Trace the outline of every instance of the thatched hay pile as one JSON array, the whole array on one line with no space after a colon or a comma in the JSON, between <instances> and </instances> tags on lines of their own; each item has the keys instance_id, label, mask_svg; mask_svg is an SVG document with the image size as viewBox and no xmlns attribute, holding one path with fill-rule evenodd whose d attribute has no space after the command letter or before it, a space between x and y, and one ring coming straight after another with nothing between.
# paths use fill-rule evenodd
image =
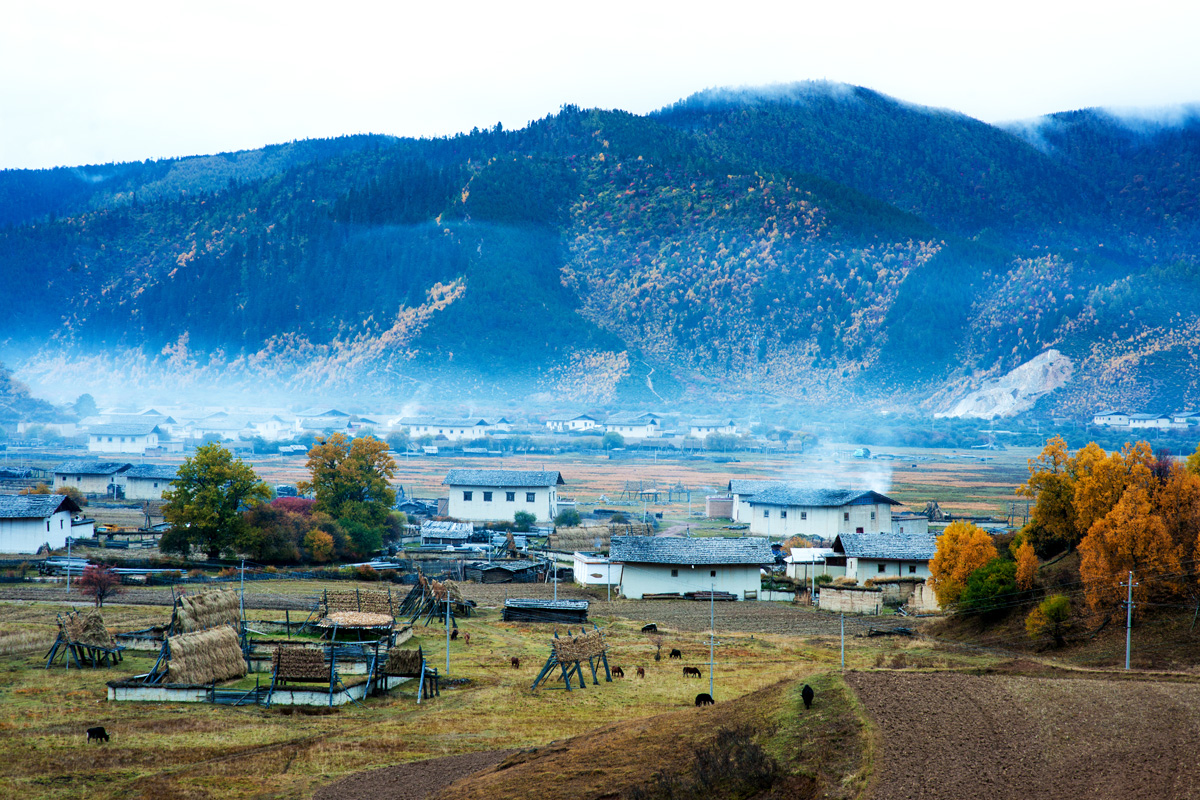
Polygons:
<instances>
[{"instance_id":1,"label":"thatched hay pile","mask_svg":"<svg viewBox=\"0 0 1200 800\"><path fill-rule=\"evenodd\" d=\"M181 634L168 638L169 657L168 678L169 683L194 684L208 684L242 677L247 674L247 668L236 631L227 625L208 630Z\"/></svg>"},{"instance_id":2,"label":"thatched hay pile","mask_svg":"<svg viewBox=\"0 0 1200 800\"><path fill-rule=\"evenodd\" d=\"M332 628L335 624L340 628L375 628L388 627L393 624L394 619L391 615L386 613L382 614L350 611L335 612L320 620L317 625L323 628Z\"/></svg>"},{"instance_id":3,"label":"thatched hay pile","mask_svg":"<svg viewBox=\"0 0 1200 800\"><path fill-rule=\"evenodd\" d=\"M565 549L584 551L602 550L606 551L610 548L612 532L608 526L577 526L556 528L554 533L549 536L549 544L552 549Z\"/></svg>"},{"instance_id":4,"label":"thatched hay pile","mask_svg":"<svg viewBox=\"0 0 1200 800\"><path fill-rule=\"evenodd\" d=\"M116 641L106 627L100 613L94 609L85 613L71 612L59 618L59 625L67 641L73 644L79 644L107 649L113 649L117 647Z\"/></svg>"},{"instance_id":5,"label":"thatched hay pile","mask_svg":"<svg viewBox=\"0 0 1200 800\"><path fill-rule=\"evenodd\" d=\"M566 663L585 660L600 655L606 651L606 644L600 631L595 630L585 634L553 640L553 647L557 660L561 663Z\"/></svg>"},{"instance_id":6,"label":"thatched hay pile","mask_svg":"<svg viewBox=\"0 0 1200 800\"><path fill-rule=\"evenodd\" d=\"M429 592L433 598L439 601L444 601L448 593L451 601L460 603L465 602L462 593L457 583L449 580L442 582L435 579L429 582Z\"/></svg>"},{"instance_id":7,"label":"thatched hay pile","mask_svg":"<svg viewBox=\"0 0 1200 800\"><path fill-rule=\"evenodd\" d=\"M295 646L280 646L275 649L272 660L272 666L277 681L330 682L330 666L326 663L322 650Z\"/></svg>"},{"instance_id":8,"label":"thatched hay pile","mask_svg":"<svg viewBox=\"0 0 1200 800\"><path fill-rule=\"evenodd\" d=\"M389 651L388 658L384 670L385 674L401 676L419 676L421 670L422 654L420 649L405 650L394 648Z\"/></svg>"},{"instance_id":9,"label":"thatched hay pile","mask_svg":"<svg viewBox=\"0 0 1200 800\"><path fill-rule=\"evenodd\" d=\"M233 590L211 590L192 596L184 596L177 599L175 614L176 630L181 633L201 631L223 625L240 626L239 595Z\"/></svg>"},{"instance_id":10,"label":"thatched hay pile","mask_svg":"<svg viewBox=\"0 0 1200 800\"><path fill-rule=\"evenodd\" d=\"M373 614L392 615L392 606L390 589L386 591L357 589L345 591L330 591L326 593L326 612L328 616L338 612L364 612Z\"/></svg>"}]
</instances>

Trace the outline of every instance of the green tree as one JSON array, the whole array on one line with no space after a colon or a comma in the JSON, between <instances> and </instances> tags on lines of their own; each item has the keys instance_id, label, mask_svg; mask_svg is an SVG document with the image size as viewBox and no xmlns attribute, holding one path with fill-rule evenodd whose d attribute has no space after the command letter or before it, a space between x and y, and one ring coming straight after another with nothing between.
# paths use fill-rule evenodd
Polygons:
<instances>
[{"instance_id":1,"label":"green tree","mask_svg":"<svg viewBox=\"0 0 1200 800\"><path fill-rule=\"evenodd\" d=\"M1008 608L1018 590L1017 582L1015 578L1017 566L1015 562L1001 558L996 558L970 573L966 586L959 600L959 607L961 611L993 616L1000 614Z\"/></svg>"},{"instance_id":2,"label":"green tree","mask_svg":"<svg viewBox=\"0 0 1200 800\"><path fill-rule=\"evenodd\" d=\"M571 508L567 508L559 512L554 518L554 525L560 527L572 527L581 525L581 517L577 509Z\"/></svg>"},{"instance_id":3,"label":"green tree","mask_svg":"<svg viewBox=\"0 0 1200 800\"><path fill-rule=\"evenodd\" d=\"M514 530L521 532L528 532L536 524L537 518L535 514L527 511L518 511L514 513Z\"/></svg>"},{"instance_id":4,"label":"green tree","mask_svg":"<svg viewBox=\"0 0 1200 800\"><path fill-rule=\"evenodd\" d=\"M312 476L311 480L299 482L298 488L301 493L313 492L315 497L314 510L328 514L340 522L356 522L376 530L381 536L389 511L395 501L395 492L388 483L395 473L395 462L388 453L386 443L372 437L361 437L350 440L343 434L335 433L327 437L319 438L308 454L307 466Z\"/></svg>"},{"instance_id":5,"label":"green tree","mask_svg":"<svg viewBox=\"0 0 1200 800\"><path fill-rule=\"evenodd\" d=\"M1198 445L1195 451L1186 458L1186 467L1187 471L1193 474L1200 475L1200 445Z\"/></svg>"},{"instance_id":6,"label":"green tree","mask_svg":"<svg viewBox=\"0 0 1200 800\"><path fill-rule=\"evenodd\" d=\"M73 405L73 411L81 418L98 415L98 409L94 399L90 394L84 393L77 398Z\"/></svg>"},{"instance_id":7,"label":"green tree","mask_svg":"<svg viewBox=\"0 0 1200 800\"><path fill-rule=\"evenodd\" d=\"M939 604L945 606L956 602L965 590L970 574L999 556L998 552L989 534L977 526L963 522L953 522L947 526L944 532L937 539L937 548L934 558L930 563L930 583L936 594Z\"/></svg>"},{"instance_id":8,"label":"green tree","mask_svg":"<svg viewBox=\"0 0 1200 800\"><path fill-rule=\"evenodd\" d=\"M255 473L250 466L232 456L229 450L216 443L209 443L198 448L194 456L185 459L169 489L163 493L162 515L172 527L161 539L160 548L164 551L187 555L193 546L198 547L210 558L216 558L224 551L232 552L246 525L241 512L265 502L271 495L271 490Z\"/></svg>"},{"instance_id":9,"label":"green tree","mask_svg":"<svg viewBox=\"0 0 1200 800\"><path fill-rule=\"evenodd\" d=\"M405 453L411 441L410 431L407 427L400 430L392 432L386 438L386 442L393 452Z\"/></svg>"},{"instance_id":10,"label":"green tree","mask_svg":"<svg viewBox=\"0 0 1200 800\"><path fill-rule=\"evenodd\" d=\"M625 441L622 435L614 431L610 431L603 434L601 438L601 449L608 450L625 447Z\"/></svg>"},{"instance_id":11,"label":"green tree","mask_svg":"<svg viewBox=\"0 0 1200 800\"><path fill-rule=\"evenodd\" d=\"M1068 628L1072 610L1069 599L1062 595L1054 595L1044 601L1026 617L1026 631L1031 638L1038 638L1047 634L1053 637L1056 647L1062 647L1065 643L1065 634Z\"/></svg>"}]
</instances>

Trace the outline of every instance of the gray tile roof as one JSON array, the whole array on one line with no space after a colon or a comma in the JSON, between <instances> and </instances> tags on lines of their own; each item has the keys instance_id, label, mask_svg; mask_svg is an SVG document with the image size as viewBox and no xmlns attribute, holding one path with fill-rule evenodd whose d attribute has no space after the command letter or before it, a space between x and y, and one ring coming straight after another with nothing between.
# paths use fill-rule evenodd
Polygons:
<instances>
[{"instance_id":1,"label":"gray tile roof","mask_svg":"<svg viewBox=\"0 0 1200 800\"><path fill-rule=\"evenodd\" d=\"M780 484L776 484L757 493L750 500L751 505L764 505L810 507L840 507L851 505L882 503L893 505L901 505L898 501L873 491L834 489L811 489Z\"/></svg>"},{"instance_id":2,"label":"gray tile roof","mask_svg":"<svg viewBox=\"0 0 1200 800\"><path fill-rule=\"evenodd\" d=\"M622 563L643 563L699 565L722 564L767 564L773 562L774 558L766 537L744 537L736 538L708 537L688 538L641 536L612 537L610 551L610 561Z\"/></svg>"},{"instance_id":3,"label":"gray tile roof","mask_svg":"<svg viewBox=\"0 0 1200 800\"><path fill-rule=\"evenodd\" d=\"M558 471L532 471L469 469L454 469L449 471L442 485L461 486L517 487L523 488L544 487L565 484Z\"/></svg>"},{"instance_id":4,"label":"gray tile roof","mask_svg":"<svg viewBox=\"0 0 1200 800\"><path fill-rule=\"evenodd\" d=\"M111 475L126 471L132 466L127 462L105 462L78 460L61 463L53 469L53 474L92 475Z\"/></svg>"},{"instance_id":5,"label":"gray tile roof","mask_svg":"<svg viewBox=\"0 0 1200 800\"><path fill-rule=\"evenodd\" d=\"M657 424L661 417L653 412L618 412L610 416L606 420L606 424L630 424L635 425L652 423Z\"/></svg>"},{"instance_id":6,"label":"gray tile roof","mask_svg":"<svg viewBox=\"0 0 1200 800\"><path fill-rule=\"evenodd\" d=\"M539 599L513 598L505 601L505 608L534 609L575 610L587 610L590 604L588 600L563 599L559 600Z\"/></svg>"},{"instance_id":7,"label":"gray tile roof","mask_svg":"<svg viewBox=\"0 0 1200 800\"><path fill-rule=\"evenodd\" d=\"M81 510L67 495L30 495L0 496L0 518L7 519L43 519L51 516L61 509L75 513Z\"/></svg>"},{"instance_id":8,"label":"gray tile roof","mask_svg":"<svg viewBox=\"0 0 1200 800\"><path fill-rule=\"evenodd\" d=\"M170 465L152 464L140 464L131 467L123 473L126 478L167 480L174 481L178 476L178 467Z\"/></svg>"},{"instance_id":9,"label":"gray tile roof","mask_svg":"<svg viewBox=\"0 0 1200 800\"><path fill-rule=\"evenodd\" d=\"M114 423L92 426L87 432L93 435L131 435L136 436L162 432L154 421L148 422L130 422Z\"/></svg>"},{"instance_id":10,"label":"gray tile roof","mask_svg":"<svg viewBox=\"0 0 1200 800\"><path fill-rule=\"evenodd\" d=\"M865 534L840 534L835 540L833 547L834 551L854 558L870 558L888 560L931 560L936 552L936 536L931 534L923 535Z\"/></svg>"},{"instance_id":11,"label":"gray tile roof","mask_svg":"<svg viewBox=\"0 0 1200 800\"><path fill-rule=\"evenodd\" d=\"M731 479L728 483L727 490L732 493L737 494L744 499L751 497L764 490L772 486L781 485L780 482L767 480Z\"/></svg>"}]
</instances>

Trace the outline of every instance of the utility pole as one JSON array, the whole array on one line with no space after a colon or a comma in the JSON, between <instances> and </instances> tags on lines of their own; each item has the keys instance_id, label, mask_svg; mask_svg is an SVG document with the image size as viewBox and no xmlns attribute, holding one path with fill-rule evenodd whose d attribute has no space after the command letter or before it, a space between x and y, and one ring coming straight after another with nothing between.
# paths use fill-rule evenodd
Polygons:
<instances>
[{"instance_id":1,"label":"utility pole","mask_svg":"<svg viewBox=\"0 0 1200 800\"><path fill-rule=\"evenodd\" d=\"M448 586L446 585L444 599L446 612L445 613L446 659L445 673L447 678L449 677L450 665L450 602Z\"/></svg>"},{"instance_id":2,"label":"utility pole","mask_svg":"<svg viewBox=\"0 0 1200 800\"><path fill-rule=\"evenodd\" d=\"M1133 570L1128 572L1127 595L1127 615L1126 638L1125 670L1130 670L1131 639L1132 609L1133 609L1132 596L1132 590L1136 585L1133 580Z\"/></svg>"},{"instance_id":3,"label":"utility pole","mask_svg":"<svg viewBox=\"0 0 1200 800\"><path fill-rule=\"evenodd\" d=\"M840 614L841 634L841 668L844 672L845 666L845 640L844 617L844 612Z\"/></svg>"},{"instance_id":4,"label":"utility pole","mask_svg":"<svg viewBox=\"0 0 1200 800\"><path fill-rule=\"evenodd\" d=\"M710 685L710 690L709 694L712 698L714 687L713 679L714 656L715 622L715 582L710 585Z\"/></svg>"},{"instance_id":5,"label":"utility pole","mask_svg":"<svg viewBox=\"0 0 1200 800\"><path fill-rule=\"evenodd\" d=\"M244 584L245 562L244 557L241 561L240 576L240 588L239 609L241 620L245 622L244 605Z\"/></svg>"},{"instance_id":6,"label":"utility pole","mask_svg":"<svg viewBox=\"0 0 1200 800\"><path fill-rule=\"evenodd\" d=\"M68 551L66 571L66 587L68 594L70 591L71 563L71 550L73 541L73 537L68 536L66 540Z\"/></svg>"}]
</instances>

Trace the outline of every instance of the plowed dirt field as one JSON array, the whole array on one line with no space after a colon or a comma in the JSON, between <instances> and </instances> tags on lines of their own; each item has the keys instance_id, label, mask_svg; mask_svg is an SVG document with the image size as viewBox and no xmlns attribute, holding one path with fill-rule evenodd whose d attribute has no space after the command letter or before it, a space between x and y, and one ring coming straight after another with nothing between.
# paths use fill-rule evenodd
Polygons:
<instances>
[{"instance_id":1,"label":"plowed dirt field","mask_svg":"<svg viewBox=\"0 0 1200 800\"><path fill-rule=\"evenodd\" d=\"M1154 798L1200 798L1200 684L1130 680L1043 678L1027 676L899 673L853 673L846 676L879 730L872 800L941 799L1036 800Z\"/></svg>"}]
</instances>

